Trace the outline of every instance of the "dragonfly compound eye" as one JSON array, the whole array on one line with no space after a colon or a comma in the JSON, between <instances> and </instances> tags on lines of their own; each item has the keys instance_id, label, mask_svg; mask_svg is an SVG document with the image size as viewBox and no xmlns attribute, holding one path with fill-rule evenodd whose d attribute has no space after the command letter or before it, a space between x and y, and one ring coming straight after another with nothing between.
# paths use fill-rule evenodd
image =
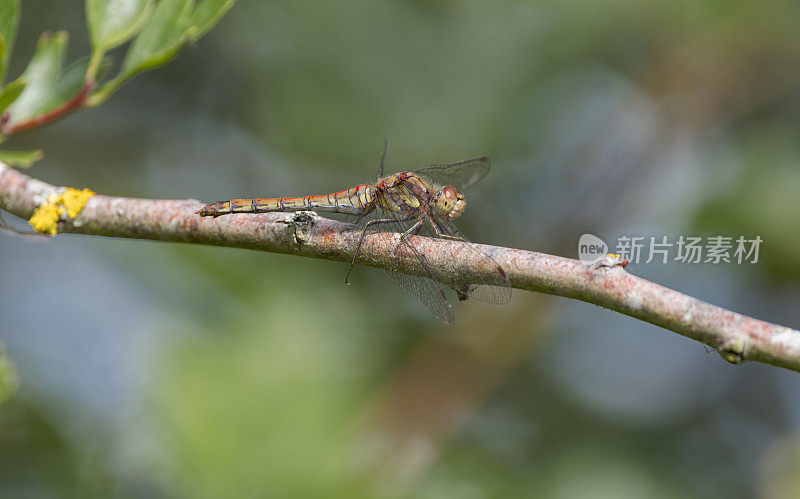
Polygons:
<instances>
[{"instance_id":1,"label":"dragonfly compound eye","mask_svg":"<svg viewBox=\"0 0 800 499\"><path fill-rule=\"evenodd\" d=\"M451 219L460 215L464 208L465 202L462 195L452 186L446 186L437 194L435 202L435 207L437 212Z\"/></svg>"}]
</instances>

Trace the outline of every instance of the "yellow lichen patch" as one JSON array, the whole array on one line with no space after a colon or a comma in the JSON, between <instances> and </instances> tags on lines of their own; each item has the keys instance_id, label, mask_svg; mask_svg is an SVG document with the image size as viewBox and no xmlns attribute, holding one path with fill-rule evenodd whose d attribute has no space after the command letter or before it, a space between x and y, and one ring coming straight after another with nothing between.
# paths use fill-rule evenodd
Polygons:
<instances>
[{"instance_id":1,"label":"yellow lichen patch","mask_svg":"<svg viewBox=\"0 0 800 499\"><path fill-rule=\"evenodd\" d=\"M56 235L57 231L57 224L61 216L65 214L70 218L75 218L81 211L90 197L94 195L94 192L88 189L80 190L67 187L63 193L50 195L47 200L38 207L28 222L37 232Z\"/></svg>"},{"instance_id":2,"label":"yellow lichen patch","mask_svg":"<svg viewBox=\"0 0 800 499\"><path fill-rule=\"evenodd\" d=\"M66 211L64 207L55 205L47 202L39 206L35 211L32 217L30 218L29 223L38 233L46 233L52 235L56 235L57 231L56 232L57 223L61 215Z\"/></svg>"},{"instance_id":3,"label":"yellow lichen patch","mask_svg":"<svg viewBox=\"0 0 800 499\"><path fill-rule=\"evenodd\" d=\"M65 192L60 195L60 201L66 209L69 218L75 218L81 211L85 205L88 199L94 195L94 192L86 188L82 190L79 190L71 188L67 188Z\"/></svg>"}]
</instances>

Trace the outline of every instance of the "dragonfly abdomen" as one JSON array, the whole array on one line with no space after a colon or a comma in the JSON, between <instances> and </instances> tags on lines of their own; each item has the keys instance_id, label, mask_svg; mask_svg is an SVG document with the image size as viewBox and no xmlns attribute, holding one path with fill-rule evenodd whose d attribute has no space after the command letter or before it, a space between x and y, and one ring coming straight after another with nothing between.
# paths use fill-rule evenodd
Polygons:
<instances>
[{"instance_id":1,"label":"dragonfly abdomen","mask_svg":"<svg viewBox=\"0 0 800 499\"><path fill-rule=\"evenodd\" d=\"M197 212L202 216L218 216L233 213L257 213L291 211L312 210L357 215L363 213L373 200L372 187L365 185L358 185L345 190L330 194L300 197L233 199L229 201L221 201L207 205Z\"/></svg>"}]
</instances>

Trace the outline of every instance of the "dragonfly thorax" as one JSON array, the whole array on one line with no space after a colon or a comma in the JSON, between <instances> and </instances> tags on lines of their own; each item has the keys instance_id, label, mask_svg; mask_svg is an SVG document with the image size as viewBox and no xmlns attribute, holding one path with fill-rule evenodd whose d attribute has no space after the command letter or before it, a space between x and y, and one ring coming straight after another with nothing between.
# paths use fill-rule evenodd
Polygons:
<instances>
[{"instance_id":1,"label":"dragonfly thorax","mask_svg":"<svg viewBox=\"0 0 800 499\"><path fill-rule=\"evenodd\" d=\"M435 196L433 206L436 213L449 219L453 219L459 216L464 210L466 203L462 194L453 187L448 185L441 189Z\"/></svg>"}]
</instances>

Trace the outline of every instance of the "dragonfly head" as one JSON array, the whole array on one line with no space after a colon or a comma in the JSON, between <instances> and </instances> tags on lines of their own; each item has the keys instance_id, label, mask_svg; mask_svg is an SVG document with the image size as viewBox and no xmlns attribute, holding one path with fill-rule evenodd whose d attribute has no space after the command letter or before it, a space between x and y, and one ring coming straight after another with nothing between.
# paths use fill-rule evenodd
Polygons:
<instances>
[{"instance_id":1,"label":"dragonfly head","mask_svg":"<svg viewBox=\"0 0 800 499\"><path fill-rule=\"evenodd\" d=\"M453 187L448 185L441 189L436 195L434 199L434 209L436 213L449 219L453 219L459 216L464 210L466 203L462 194Z\"/></svg>"}]
</instances>

